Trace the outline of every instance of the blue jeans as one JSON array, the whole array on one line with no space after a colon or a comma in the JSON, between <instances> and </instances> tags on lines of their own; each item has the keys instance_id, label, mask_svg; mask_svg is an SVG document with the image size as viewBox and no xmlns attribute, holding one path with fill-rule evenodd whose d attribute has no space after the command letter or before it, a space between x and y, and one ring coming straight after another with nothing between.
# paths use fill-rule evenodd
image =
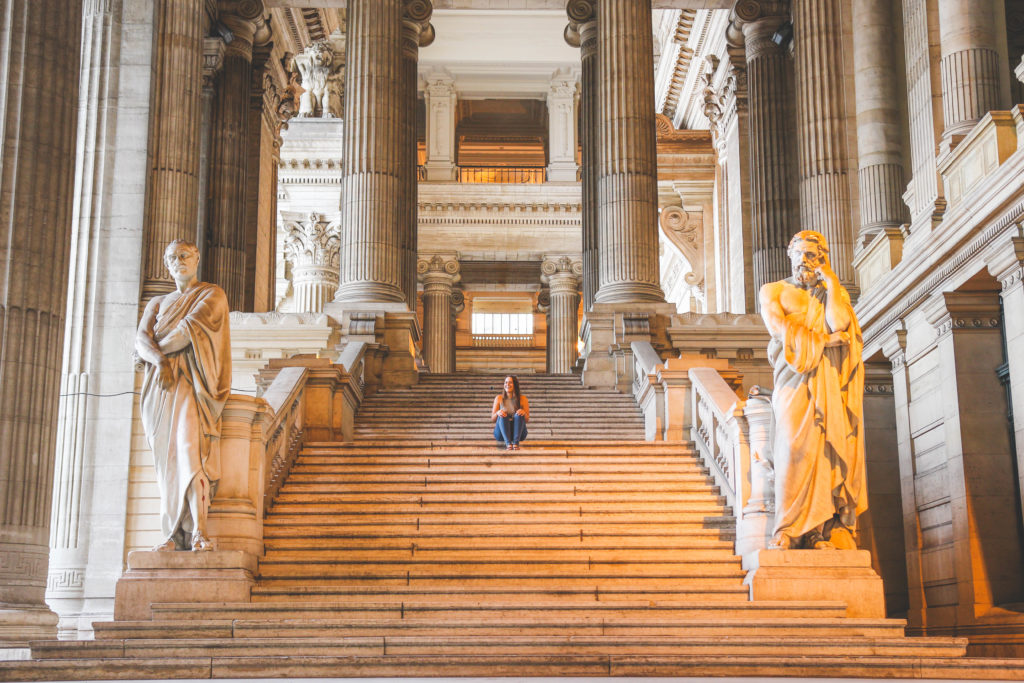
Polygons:
<instances>
[{"instance_id":1,"label":"blue jeans","mask_svg":"<svg viewBox=\"0 0 1024 683\"><path fill-rule=\"evenodd\" d=\"M494 438L499 441L503 441L506 445L511 444L518 445L519 442L525 439L527 435L526 420L522 415L513 415L508 417L503 418L499 416L496 421L494 432Z\"/></svg>"}]
</instances>

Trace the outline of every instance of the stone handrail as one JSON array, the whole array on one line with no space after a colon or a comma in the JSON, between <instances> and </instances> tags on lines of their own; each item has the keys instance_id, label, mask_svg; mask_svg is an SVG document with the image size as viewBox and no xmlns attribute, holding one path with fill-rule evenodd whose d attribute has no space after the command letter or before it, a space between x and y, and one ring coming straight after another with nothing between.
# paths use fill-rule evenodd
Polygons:
<instances>
[{"instance_id":1,"label":"stone handrail","mask_svg":"<svg viewBox=\"0 0 1024 683\"><path fill-rule=\"evenodd\" d=\"M256 559L263 554L263 520L265 507L276 494L305 441L344 441L352 438L353 418L362 399L363 350L355 349L346 359L358 375L346 371L345 366L320 358L274 359L261 373L265 388L262 398L232 393L222 413L220 447L220 477L211 505L208 520L208 532L218 549L242 551Z\"/></svg>"},{"instance_id":2,"label":"stone handrail","mask_svg":"<svg viewBox=\"0 0 1024 683\"><path fill-rule=\"evenodd\" d=\"M699 367L688 370L692 388L693 420L691 430L692 438L700 455L732 509L737 522L736 553L742 556L767 547L774 521L774 476L770 452L772 419L770 399L760 387L753 387L747 400L740 400L716 369Z\"/></svg>"}]
</instances>

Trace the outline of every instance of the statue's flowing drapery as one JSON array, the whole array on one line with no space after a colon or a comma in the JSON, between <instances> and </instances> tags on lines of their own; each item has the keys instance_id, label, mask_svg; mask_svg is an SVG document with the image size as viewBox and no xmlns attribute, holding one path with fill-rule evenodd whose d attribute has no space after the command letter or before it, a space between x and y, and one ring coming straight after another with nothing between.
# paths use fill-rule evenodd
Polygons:
<instances>
[{"instance_id":1,"label":"statue's flowing drapery","mask_svg":"<svg viewBox=\"0 0 1024 683\"><path fill-rule=\"evenodd\" d=\"M199 282L170 304L162 305L154 325L153 338L158 343L178 328L187 335L191 343L182 351L166 355L174 378L168 391L159 386L159 367L146 363L140 404L142 420L153 454L162 503L161 526L165 538L170 538L180 526L187 511L186 496L191 482L201 471L212 483L219 478L219 457L220 415L229 396L231 377L228 303L223 290L215 285Z\"/></svg>"},{"instance_id":2,"label":"statue's flowing drapery","mask_svg":"<svg viewBox=\"0 0 1024 683\"><path fill-rule=\"evenodd\" d=\"M776 542L783 535L796 539L828 521L837 513L845 526L854 531L857 515L867 509L864 457L862 335L848 298L842 294L851 322L847 333L851 339L848 345L826 348L829 332L825 314L826 289L820 285L810 293L806 312L785 317L785 339L772 338L768 353L774 372L773 406L775 417L773 448L776 479L776 525L774 535Z\"/></svg>"}]
</instances>

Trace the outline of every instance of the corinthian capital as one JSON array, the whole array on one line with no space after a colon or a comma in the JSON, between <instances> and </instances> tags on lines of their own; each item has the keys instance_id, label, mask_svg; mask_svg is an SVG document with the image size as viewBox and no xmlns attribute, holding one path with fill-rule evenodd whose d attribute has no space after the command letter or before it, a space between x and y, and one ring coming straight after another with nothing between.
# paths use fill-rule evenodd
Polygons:
<instances>
[{"instance_id":1,"label":"corinthian capital","mask_svg":"<svg viewBox=\"0 0 1024 683\"><path fill-rule=\"evenodd\" d=\"M284 221L285 239L285 257L295 267L339 268L340 263L340 239L341 227L338 221L328 221L325 216L317 213L311 213L302 220L288 220Z\"/></svg>"}]
</instances>

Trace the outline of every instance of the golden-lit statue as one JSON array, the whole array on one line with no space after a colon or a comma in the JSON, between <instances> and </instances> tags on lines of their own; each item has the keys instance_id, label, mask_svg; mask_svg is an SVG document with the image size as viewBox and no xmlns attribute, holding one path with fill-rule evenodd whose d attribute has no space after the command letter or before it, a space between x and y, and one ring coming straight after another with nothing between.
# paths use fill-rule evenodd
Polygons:
<instances>
[{"instance_id":1,"label":"golden-lit statue","mask_svg":"<svg viewBox=\"0 0 1024 683\"><path fill-rule=\"evenodd\" d=\"M792 278L763 285L759 294L761 313L772 338L767 352L774 371L772 402L775 425L773 444L776 516L772 548L855 548L856 519L867 507L864 452L862 336L848 294L829 265L827 244L823 235L814 231L801 231L792 238L788 250L793 270Z\"/></svg>"},{"instance_id":2,"label":"golden-lit statue","mask_svg":"<svg viewBox=\"0 0 1024 683\"><path fill-rule=\"evenodd\" d=\"M161 500L161 523L164 539L155 550L211 550L213 546L206 534L206 517L219 471L218 462L221 413L230 393L231 372L228 304L224 291L218 286L196 280L199 249L190 242L175 240L165 250L165 263L176 284L176 291L154 298L148 303L139 325L135 345L144 373L141 397L141 416L147 439L152 450Z\"/></svg>"}]
</instances>

